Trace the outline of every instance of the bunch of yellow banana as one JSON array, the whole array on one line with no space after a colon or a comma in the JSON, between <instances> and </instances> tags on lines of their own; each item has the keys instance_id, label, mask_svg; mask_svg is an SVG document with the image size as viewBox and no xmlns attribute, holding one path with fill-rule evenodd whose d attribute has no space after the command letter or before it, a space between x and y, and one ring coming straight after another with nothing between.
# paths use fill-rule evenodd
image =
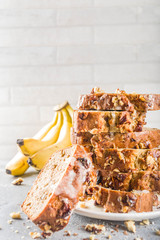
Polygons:
<instances>
[{"instance_id":1,"label":"bunch of yellow banana","mask_svg":"<svg viewBox=\"0 0 160 240\"><path fill-rule=\"evenodd\" d=\"M54 107L55 113L54 118L51 122L46 125L32 138L17 139L17 144L20 150L10 162L6 166L6 173L14 175L21 175L27 170L30 165L34 167L38 170L42 169L45 164L52 154L53 153L58 150L71 146L70 130L72 126L73 110L69 103L65 101L65 103L58 105Z\"/></svg>"}]
</instances>

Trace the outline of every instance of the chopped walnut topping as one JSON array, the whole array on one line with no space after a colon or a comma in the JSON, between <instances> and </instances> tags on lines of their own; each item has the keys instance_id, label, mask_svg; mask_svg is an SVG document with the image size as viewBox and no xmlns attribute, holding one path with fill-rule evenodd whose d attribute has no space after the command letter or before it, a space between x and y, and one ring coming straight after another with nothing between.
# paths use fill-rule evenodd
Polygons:
<instances>
[{"instance_id":1,"label":"chopped walnut topping","mask_svg":"<svg viewBox=\"0 0 160 240\"><path fill-rule=\"evenodd\" d=\"M92 224L88 224L85 226L85 230L89 232L91 232L95 234L98 234L105 231L105 226L103 225Z\"/></svg>"},{"instance_id":2,"label":"chopped walnut topping","mask_svg":"<svg viewBox=\"0 0 160 240\"><path fill-rule=\"evenodd\" d=\"M21 219L21 217L20 212L15 213L17 212L12 212L11 214L10 212L10 217L13 219Z\"/></svg>"},{"instance_id":3,"label":"chopped walnut topping","mask_svg":"<svg viewBox=\"0 0 160 240\"><path fill-rule=\"evenodd\" d=\"M146 148L145 147L144 143L139 143L139 147L142 149Z\"/></svg>"},{"instance_id":4,"label":"chopped walnut topping","mask_svg":"<svg viewBox=\"0 0 160 240\"><path fill-rule=\"evenodd\" d=\"M136 231L136 229L135 222L130 220L125 222L124 223L128 231L135 233Z\"/></svg>"},{"instance_id":5,"label":"chopped walnut topping","mask_svg":"<svg viewBox=\"0 0 160 240\"><path fill-rule=\"evenodd\" d=\"M125 213L128 212L128 208L130 208L128 206L124 206L123 209L124 214Z\"/></svg>"},{"instance_id":6,"label":"chopped walnut topping","mask_svg":"<svg viewBox=\"0 0 160 240\"><path fill-rule=\"evenodd\" d=\"M116 168L112 171L116 172L120 172L118 168Z\"/></svg>"},{"instance_id":7,"label":"chopped walnut topping","mask_svg":"<svg viewBox=\"0 0 160 240\"><path fill-rule=\"evenodd\" d=\"M112 99L112 101L114 105L114 107L117 107L118 105L118 98L114 96Z\"/></svg>"},{"instance_id":8,"label":"chopped walnut topping","mask_svg":"<svg viewBox=\"0 0 160 240\"><path fill-rule=\"evenodd\" d=\"M140 97L140 101L141 100L145 102L146 102L146 99L142 96L144 95L140 95L139 99Z\"/></svg>"},{"instance_id":9,"label":"chopped walnut topping","mask_svg":"<svg viewBox=\"0 0 160 240\"><path fill-rule=\"evenodd\" d=\"M150 155L148 155L146 159L146 161L148 165L153 164L154 164L154 160L152 156Z\"/></svg>"},{"instance_id":10,"label":"chopped walnut topping","mask_svg":"<svg viewBox=\"0 0 160 240\"><path fill-rule=\"evenodd\" d=\"M44 225L44 230L47 231L51 229L51 226L47 224Z\"/></svg>"},{"instance_id":11,"label":"chopped walnut topping","mask_svg":"<svg viewBox=\"0 0 160 240\"><path fill-rule=\"evenodd\" d=\"M116 89L115 93L120 94L121 92L121 90L120 89Z\"/></svg>"},{"instance_id":12,"label":"chopped walnut topping","mask_svg":"<svg viewBox=\"0 0 160 240\"><path fill-rule=\"evenodd\" d=\"M114 96L113 98L112 96L112 103L114 103L118 101L118 98Z\"/></svg>"},{"instance_id":13,"label":"chopped walnut topping","mask_svg":"<svg viewBox=\"0 0 160 240\"><path fill-rule=\"evenodd\" d=\"M13 181L12 182L13 185L21 185L24 180L22 178L18 178Z\"/></svg>"},{"instance_id":14,"label":"chopped walnut topping","mask_svg":"<svg viewBox=\"0 0 160 240\"><path fill-rule=\"evenodd\" d=\"M31 232L28 234L32 237L30 238L36 239L41 238L41 234L38 232Z\"/></svg>"},{"instance_id":15,"label":"chopped walnut topping","mask_svg":"<svg viewBox=\"0 0 160 240\"><path fill-rule=\"evenodd\" d=\"M124 104L122 100L119 101L120 106L123 106Z\"/></svg>"},{"instance_id":16,"label":"chopped walnut topping","mask_svg":"<svg viewBox=\"0 0 160 240\"><path fill-rule=\"evenodd\" d=\"M104 91L99 87L94 87L91 92L91 94L98 93L104 93Z\"/></svg>"},{"instance_id":17,"label":"chopped walnut topping","mask_svg":"<svg viewBox=\"0 0 160 240\"><path fill-rule=\"evenodd\" d=\"M85 199L85 197L84 196L80 196L79 199L79 201L84 201Z\"/></svg>"}]
</instances>

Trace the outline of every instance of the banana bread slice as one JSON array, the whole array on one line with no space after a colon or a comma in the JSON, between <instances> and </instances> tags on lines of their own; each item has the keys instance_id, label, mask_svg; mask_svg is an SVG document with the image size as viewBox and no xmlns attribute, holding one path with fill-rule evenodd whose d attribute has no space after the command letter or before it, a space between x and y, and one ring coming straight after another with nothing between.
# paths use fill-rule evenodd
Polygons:
<instances>
[{"instance_id":1,"label":"banana bread slice","mask_svg":"<svg viewBox=\"0 0 160 240\"><path fill-rule=\"evenodd\" d=\"M82 95L79 97L78 108L81 110L109 110L113 110L118 111L116 110L127 111L132 111L136 110L141 112L145 112L149 110L160 110L160 94L138 94L136 93L128 94L124 91L119 91L118 89L117 93L106 93L101 90L98 88L93 88L90 94Z\"/></svg>"},{"instance_id":2,"label":"banana bread slice","mask_svg":"<svg viewBox=\"0 0 160 240\"><path fill-rule=\"evenodd\" d=\"M147 128L140 132L136 132L122 133L124 134L118 133L112 133L114 132L108 133L104 133L92 134L89 132L80 132L78 133L73 130L75 129L72 129L71 136L72 140L72 144L76 144L83 145L83 146L90 145L97 148L126 148L147 149L156 148L160 147L160 130L155 128Z\"/></svg>"},{"instance_id":3,"label":"banana bread slice","mask_svg":"<svg viewBox=\"0 0 160 240\"><path fill-rule=\"evenodd\" d=\"M57 231L63 228L67 225L71 215L72 211L75 207L83 190L83 184L85 184L86 179L87 175L90 171L92 164L89 157L86 153L83 147L77 145L54 153L38 176L26 198L26 199L22 205L22 209L32 221L47 233Z\"/></svg>"},{"instance_id":4,"label":"banana bread slice","mask_svg":"<svg viewBox=\"0 0 160 240\"><path fill-rule=\"evenodd\" d=\"M97 185L99 184L104 187L109 188L116 190L130 191L135 190L144 190L155 191L160 192L160 171L136 171L124 173L119 172L115 171L98 170L97 173Z\"/></svg>"},{"instance_id":5,"label":"banana bread slice","mask_svg":"<svg viewBox=\"0 0 160 240\"><path fill-rule=\"evenodd\" d=\"M86 151L91 152L92 152L92 160L94 164L95 167L109 171L113 171L126 172L134 170L140 171L143 170L160 170L160 149L108 149L103 149L95 148L85 147Z\"/></svg>"},{"instance_id":6,"label":"banana bread slice","mask_svg":"<svg viewBox=\"0 0 160 240\"><path fill-rule=\"evenodd\" d=\"M96 204L103 206L106 212L122 213L126 213L131 211L142 212L148 212L153 210L154 203L156 199L155 194L146 190L142 191L134 191L130 192L115 190L110 189L99 186L96 186L92 188L93 195L93 199L94 199Z\"/></svg>"},{"instance_id":7,"label":"banana bread slice","mask_svg":"<svg viewBox=\"0 0 160 240\"><path fill-rule=\"evenodd\" d=\"M74 116L73 127L75 132L89 132L93 134L99 133L102 132L117 132L121 133L132 132L138 132L142 131L142 127L146 124L145 121L146 113L142 112L143 113L134 111L133 113L125 111L79 111L75 110L74 112Z\"/></svg>"}]
</instances>

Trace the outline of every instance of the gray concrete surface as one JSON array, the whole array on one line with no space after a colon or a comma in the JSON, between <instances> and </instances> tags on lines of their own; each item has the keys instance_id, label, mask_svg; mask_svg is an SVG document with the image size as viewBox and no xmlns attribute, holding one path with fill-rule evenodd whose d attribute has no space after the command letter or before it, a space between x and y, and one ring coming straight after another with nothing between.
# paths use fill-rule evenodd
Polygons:
<instances>
[{"instance_id":1,"label":"gray concrete surface","mask_svg":"<svg viewBox=\"0 0 160 240\"><path fill-rule=\"evenodd\" d=\"M5 174L4 167L1 163L0 174L0 224L1 228L0 233L0 240L22 240L20 239L30 240L29 232L34 231L40 232L38 228L34 224L28 220L26 216L22 212L22 220L13 220L13 224L8 224L8 220L11 219L9 215L13 212L21 211L20 206L25 198L26 195L31 186L33 181L37 175L34 170L30 170L23 176L24 180L23 184L20 186L16 186L11 184L14 178L12 176ZM88 223L92 223L103 224L106 226L106 232L104 236L104 234L96 235L96 239L100 240L107 239L108 235L112 235L111 239L122 240L133 240L137 238L143 238L143 240L160 239L160 236L155 235L155 230L160 228L160 219L153 220L149 226L142 226L138 223L136 223L136 233L128 233L128 235L124 235L125 228L123 222L116 222L104 221L83 217L76 214L73 214L67 227L59 232L53 234L50 239L55 240L74 240L89 239L90 233L86 232L83 227L85 225ZM71 231L71 236L64 236L66 230ZM114 230L115 225L119 224L118 232ZM72 235L75 233L79 234L76 236ZM16 229L18 232L16 233Z\"/></svg>"}]
</instances>

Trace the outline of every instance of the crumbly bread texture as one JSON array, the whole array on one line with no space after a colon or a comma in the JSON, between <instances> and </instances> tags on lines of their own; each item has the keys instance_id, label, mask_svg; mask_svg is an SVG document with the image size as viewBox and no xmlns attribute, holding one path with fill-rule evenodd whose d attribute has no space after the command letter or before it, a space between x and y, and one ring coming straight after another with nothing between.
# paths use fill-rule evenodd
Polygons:
<instances>
[{"instance_id":1,"label":"crumbly bread texture","mask_svg":"<svg viewBox=\"0 0 160 240\"><path fill-rule=\"evenodd\" d=\"M63 228L67 225L71 215L72 211L75 207L83 190L83 185L87 180L86 178L91 169L92 164L89 157L81 146L77 145L54 153L38 176L26 198L26 199L22 205L22 209L33 222L37 225L47 234L51 232L57 231Z\"/></svg>"},{"instance_id":2,"label":"crumbly bread texture","mask_svg":"<svg viewBox=\"0 0 160 240\"><path fill-rule=\"evenodd\" d=\"M132 112L122 111L79 111L75 110L74 112L74 116L73 127L75 132L89 132L93 134L96 134L102 132L117 132L121 133L132 132L138 132L142 131L143 127L146 123L145 122L146 113L142 112L144 113L134 111L132 114Z\"/></svg>"},{"instance_id":3,"label":"crumbly bread texture","mask_svg":"<svg viewBox=\"0 0 160 240\"><path fill-rule=\"evenodd\" d=\"M106 212L123 213L129 212L133 210L133 211L140 212L147 212L152 211L154 205L155 197L154 193L145 190L143 191L135 191L129 192L117 190L113 190L108 188L105 188L100 186L96 186L91 189L93 193L93 200L94 198L96 204L100 205L104 208Z\"/></svg>"},{"instance_id":4,"label":"crumbly bread texture","mask_svg":"<svg viewBox=\"0 0 160 240\"><path fill-rule=\"evenodd\" d=\"M75 129L72 129L72 135L71 133L72 140L72 144L79 144L84 146L86 145L90 145L97 148L130 148L143 149L160 148L160 130L155 128L146 128L141 132L136 132L122 133L124 134L118 133L112 133L114 132L108 133L104 133L92 134L89 132L80 132L78 133L73 130Z\"/></svg>"},{"instance_id":5,"label":"crumbly bread texture","mask_svg":"<svg viewBox=\"0 0 160 240\"><path fill-rule=\"evenodd\" d=\"M138 171L145 170L160 170L160 149L126 149L128 148L120 149L103 149L95 148L85 147L86 151L91 152L92 152L92 160L95 167L109 171L114 171L116 170L120 172L126 172L134 170Z\"/></svg>"},{"instance_id":6,"label":"crumbly bread texture","mask_svg":"<svg viewBox=\"0 0 160 240\"><path fill-rule=\"evenodd\" d=\"M114 190L130 191L135 190L146 190L160 192L160 171L135 171L131 172L123 173L116 171L97 170L97 184L107 188L110 188Z\"/></svg>"},{"instance_id":7,"label":"crumbly bread texture","mask_svg":"<svg viewBox=\"0 0 160 240\"><path fill-rule=\"evenodd\" d=\"M124 91L119 91L118 89L117 93L106 93L101 90L100 89L95 87L91 92L90 94L82 95L79 97L78 108L81 110L106 110L104 111L112 110L116 111L118 110L125 111L129 111L133 112L135 110L142 112L145 112L149 110L160 110L160 94L138 94L136 93L128 94Z\"/></svg>"}]
</instances>

